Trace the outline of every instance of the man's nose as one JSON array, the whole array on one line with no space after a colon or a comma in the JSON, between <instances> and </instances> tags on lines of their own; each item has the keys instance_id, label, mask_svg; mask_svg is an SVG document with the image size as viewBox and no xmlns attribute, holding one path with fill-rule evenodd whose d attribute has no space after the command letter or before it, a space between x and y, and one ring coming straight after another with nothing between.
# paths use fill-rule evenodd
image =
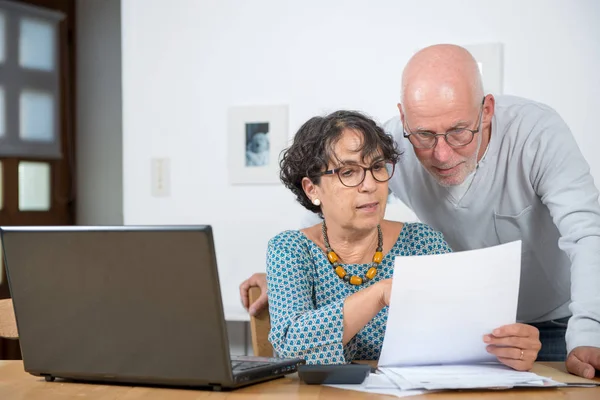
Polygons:
<instances>
[{"instance_id":1,"label":"man's nose","mask_svg":"<svg viewBox=\"0 0 600 400\"><path fill-rule=\"evenodd\" d=\"M443 163L451 159L454 152L454 149L450 146L449 146L444 137L438 137L437 142L433 149L433 156L435 160Z\"/></svg>"}]
</instances>

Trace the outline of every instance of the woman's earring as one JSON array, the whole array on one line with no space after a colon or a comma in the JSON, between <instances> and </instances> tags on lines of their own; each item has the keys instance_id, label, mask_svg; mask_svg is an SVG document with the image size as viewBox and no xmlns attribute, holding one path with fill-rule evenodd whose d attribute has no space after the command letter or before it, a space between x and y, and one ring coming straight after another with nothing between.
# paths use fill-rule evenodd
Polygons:
<instances>
[{"instance_id":1,"label":"woman's earring","mask_svg":"<svg viewBox=\"0 0 600 400\"><path fill-rule=\"evenodd\" d=\"M322 205L321 204L321 201L319 199L315 199L312 201L313 205L318 206Z\"/></svg>"}]
</instances>

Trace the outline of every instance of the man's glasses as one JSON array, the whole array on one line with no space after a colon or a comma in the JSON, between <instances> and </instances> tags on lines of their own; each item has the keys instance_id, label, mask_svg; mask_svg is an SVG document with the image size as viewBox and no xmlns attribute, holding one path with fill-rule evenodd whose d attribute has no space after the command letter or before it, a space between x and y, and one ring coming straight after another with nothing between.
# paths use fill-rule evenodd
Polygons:
<instances>
[{"instance_id":1,"label":"man's glasses","mask_svg":"<svg viewBox=\"0 0 600 400\"><path fill-rule=\"evenodd\" d=\"M382 160L376 162L369 167L365 167L357 165L345 165L335 169L324 171L321 175L329 175L336 174L343 185L349 187L355 187L361 185L366 176L366 172L370 171L374 179L378 182L386 182L393 176L395 169L395 164L391 162Z\"/></svg>"},{"instance_id":2,"label":"man's glasses","mask_svg":"<svg viewBox=\"0 0 600 400\"><path fill-rule=\"evenodd\" d=\"M436 146L439 137L444 137L448 145L455 148L465 146L469 144L473 141L474 135L480 131L482 122L483 106L486 98L484 97L478 119L477 129L473 130L462 128L453 129L443 134L439 134L428 131L422 131L411 133L407 122L404 131L404 137L408 139L415 148L426 149L430 149Z\"/></svg>"}]
</instances>

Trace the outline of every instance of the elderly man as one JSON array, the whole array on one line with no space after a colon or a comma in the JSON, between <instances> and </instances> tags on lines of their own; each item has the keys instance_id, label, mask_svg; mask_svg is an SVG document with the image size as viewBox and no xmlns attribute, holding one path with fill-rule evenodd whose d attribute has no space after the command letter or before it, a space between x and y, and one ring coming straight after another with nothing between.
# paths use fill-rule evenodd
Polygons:
<instances>
[{"instance_id":1,"label":"elderly man","mask_svg":"<svg viewBox=\"0 0 600 400\"><path fill-rule=\"evenodd\" d=\"M477 63L464 48L451 45L435 45L422 50L413 56L405 68L402 79L402 103L398 105L399 116L385 123L386 131L394 136L404 155L390 184L391 190L424 222L441 231L454 251L476 249L521 239L523 243L521 284L517 319L538 327L542 346L537 360L555 361L567 359L566 366L571 373L590 378L600 366L600 209L598 193L586 163L568 127L556 112L546 105L515 97L484 95ZM240 286L243 301L247 307L247 287L254 285L264 287L264 275L256 274ZM262 308L267 304L264 298L252 308Z\"/></svg>"}]
</instances>

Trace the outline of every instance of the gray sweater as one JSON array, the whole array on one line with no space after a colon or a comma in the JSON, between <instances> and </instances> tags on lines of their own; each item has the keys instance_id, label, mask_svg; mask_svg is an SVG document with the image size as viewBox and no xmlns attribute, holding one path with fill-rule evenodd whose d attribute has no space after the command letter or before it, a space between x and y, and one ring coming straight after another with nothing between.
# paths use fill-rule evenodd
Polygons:
<instances>
[{"instance_id":1,"label":"gray sweater","mask_svg":"<svg viewBox=\"0 0 600 400\"><path fill-rule=\"evenodd\" d=\"M461 198L457 200L450 189L440 186L419 163L409 142L402 134L402 125L398 116L385 123L385 130L394 136L404 154L390 183L391 190L416 213L420 220L441 231L454 251L483 248L522 239L522 268L517 320L523 322L539 322L573 315L567 329L567 352L578 346L600 346L600 208L598 194L587 164L566 124L554 110L545 105L517 97L497 96L491 138L486 155L481 161L469 187Z\"/></svg>"}]
</instances>

